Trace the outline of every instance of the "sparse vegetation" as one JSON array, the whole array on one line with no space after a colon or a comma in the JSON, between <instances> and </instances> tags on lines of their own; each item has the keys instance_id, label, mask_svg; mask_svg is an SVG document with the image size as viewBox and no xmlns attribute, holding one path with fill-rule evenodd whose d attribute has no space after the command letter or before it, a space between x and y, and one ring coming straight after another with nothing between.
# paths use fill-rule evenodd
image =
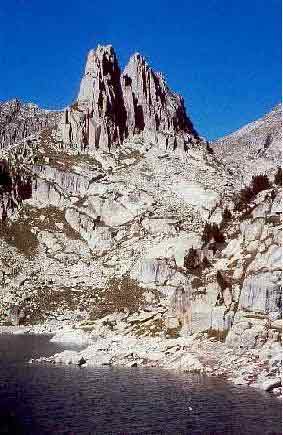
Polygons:
<instances>
[{"instance_id":1,"label":"sparse vegetation","mask_svg":"<svg viewBox=\"0 0 283 435\"><path fill-rule=\"evenodd\" d=\"M226 207L225 208L222 215L222 222L220 226L220 228L222 231L224 227L225 228L231 220L232 218L232 214L230 210Z\"/></svg>"},{"instance_id":2,"label":"sparse vegetation","mask_svg":"<svg viewBox=\"0 0 283 435\"><path fill-rule=\"evenodd\" d=\"M51 287L45 287L39 289L36 295L26 300L24 306L24 314L25 316L22 322L24 324L35 324L40 323L46 319L51 313L56 316L56 312L58 311L62 312L62 310L74 310L78 308L79 302L79 296L78 292L76 292L69 288L63 288L55 289Z\"/></svg>"},{"instance_id":3,"label":"sparse vegetation","mask_svg":"<svg viewBox=\"0 0 283 435\"><path fill-rule=\"evenodd\" d=\"M133 330L134 334L138 336L152 336L152 337L160 335L164 330L165 328L165 323L163 319L159 318L148 321L142 322L137 322L134 327Z\"/></svg>"},{"instance_id":4,"label":"sparse vegetation","mask_svg":"<svg viewBox=\"0 0 283 435\"><path fill-rule=\"evenodd\" d=\"M271 144L273 140L272 135L270 134L268 134L265 141L264 146L264 150L268 149Z\"/></svg>"},{"instance_id":5,"label":"sparse vegetation","mask_svg":"<svg viewBox=\"0 0 283 435\"><path fill-rule=\"evenodd\" d=\"M212 147L210 146L209 141L206 141L206 149L209 154L213 154L214 152Z\"/></svg>"},{"instance_id":6,"label":"sparse vegetation","mask_svg":"<svg viewBox=\"0 0 283 435\"><path fill-rule=\"evenodd\" d=\"M127 276L119 279L115 278L110 279L107 287L102 296L102 301L98 305L94 307L90 315L90 319L96 319L101 318L107 315L114 313L115 311L120 312L127 310L131 313L138 311L142 307L144 303L144 296L145 289L139 286L137 282Z\"/></svg>"},{"instance_id":7,"label":"sparse vegetation","mask_svg":"<svg viewBox=\"0 0 283 435\"><path fill-rule=\"evenodd\" d=\"M227 288L231 289L232 287L232 285L230 281L229 282L220 271L217 271L217 275L216 276L217 282L219 285L222 291Z\"/></svg>"},{"instance_id":8,"label":"sparse vegetation","mask_svg":"<svg viewBox=\"0 0 283 435\"><path fill-rule=\"evenodd\" d=\"M246 187L239 192L235 199L235 211L242 211L246 209L251 201L254 199L259 192L269 189L271 186L267 175L255 175L257 176L253 176L252 180L249 186Z\"/></svg>"},{"instance_id":9,"label":"sparse vegetation","mask_svg":"<svg viewBox=\"0 0 283 435\"><path fill-rule=\"evenodd\" d=\"M184 266L187 270L190 273L199 275L206 268L210 266L210 264L206 256L202 256L200 250L195 249L192 247L185 256L184 259Z\"/></svg>"},{"instance_id":10,"label":"sparse vegetation","mask_svg":"<svg viewBox=\"0 0 283 435\"><path fill-rule=\"evenodd\" d=\"M252 191L254 195L256 195L260 192L264 190L269 189L271 186L267 175L255 175L257 176L253 176L251 186Z\"/></svg>"},{"instance_id":11,"label":"sparse vegetation","mask_svg":"<svg viewBox=\"0 0 283 435\"><path fill-rule=\"evenodd\" d=\"M182 324L179 320L179 326L175 328L167 328L165 331L165 336L168 338L176 339L177 338L181 335L180 334L182 328Z\"/></svg>"},{"instance_id":12,"label":"sparse vegetation","mask_svg":"<svg viewBox=\"0 0 283 435\"><path fill-rule=\"evenodd\" d=\"M202 241L206 244L210 242L223 243L225 242L225 238L223 233L221 231L217 224L213 223L206 222L203 232L202 237Z\"/></svg>"},{"instance_id":13,"label":"sparse vegetation","mask_svg":"<svg viewBox=\"0 0 283 435\"><path fill-rule=\"evenodd\" d=\"M56 149L56 143L52 135L52 129L48 128L42 130L40 134L40 148L44 153L37 152L38 165L40 161L43 165L46 157L49 159L49 163L52 163L52 166L60 170L70 171L74 165L86 164L92 167L101 168L101 163L92 156L85 154L70 154L65 149Z\"/></svg>"},{"instance_id":14,"label":"sparse vegetation","mask_svg":"<svg viewBox=\"0 0 283 435\"><path fill-rule=\"evenodd\" d=\"M34 256L37 250L38 246L38 241L36 235L31 231L31 227L27 225L23 222L11 222L7 223L3 222L0 225L0 237L4 239L10 245L15 247L22 253L28 257Z\"/></svg>"},{"instance_id":15,"label":"sparse vegetation","mask_svg":"<svg viewBox=\"0 0 283 435\"><path fill-rule=\"evenodd\" d=\"M28 205L23 208L21 212L25 212L28 216L26 223L36 227L40 230L55 231L59 231L59 228L55 225L59 223L63 224L63 230L65 235L72 240L76 240L80 239L80 234L73 229L68 223L65 218L65 212L56 207L52 206L41 208L40 209L34 208ZM41 220L42 216L44 216L45 220Z\"/></svg>"},{"instance_id":16,"label":"sparse vegetation","mask_svg":"<svg viewBox=\"0 0 283 435\"><path fill-rule=\"evenodd\" d=\"M191 282L192 289L197 289L203 286L204 284L204 283L199 277L195 277Z\"/></svg>"},{"instance_id":17,"label":"sparse vegetation","mask_svg":"<svg viewBox=\"0 0 283 435\"><path fill-rule=\"evenodd\" d=\"M188 252L184 258L184 267L189 271L196 269L199 265L199 258L197 250L192 247L193 248L190 248Z\"/></svg>"},{"instance_id":18,"label":"sparse vegetation","mask_svg":"<svg viewBox=\"0 0 283 435\"><path fill-rule=\"evenodd\" d=\"M76 100L73 104L70 105L72 106L70 106L72 110L77 110L78 112L79 108L78 103Z\"/></svg>"},{"instance_id":19,"label":"sparse vegetation","mask_svg":"<svg viewBox=\"0 0 283 435\"><path fill-rule=\"evenodd\" d=\"M228 330L223 331L211 329L210 329L206 331L203 331L207 333L208 338L214 338L218 341L223 342L225 342L228 332Z\"/></svg>"}]
</instances>

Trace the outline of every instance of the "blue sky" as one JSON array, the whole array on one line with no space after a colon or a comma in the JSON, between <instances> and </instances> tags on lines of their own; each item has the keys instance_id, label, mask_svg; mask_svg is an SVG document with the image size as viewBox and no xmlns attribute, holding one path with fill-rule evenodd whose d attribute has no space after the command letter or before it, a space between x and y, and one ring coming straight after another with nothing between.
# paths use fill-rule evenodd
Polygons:
<instances>
[{"instance_id":1,"label":"blue sky","mask_svg":"<svg viewBox=\"0 0 283 435\"><path fill-rule=\"evenodd\" d=\"M137 51L145 55L153 68L164 73L171 88L184 96L188 112L200 134L212 139L224 135L261 116L281 100L281 0L158 0L128 1L108 0L104 2L93 0L0 0L0 77L1 81L0 100L17 97L25 101L32 101L45 108L61 108L73 101L77 93L87 51L98 44L112 43L117 53L122 68L132 53Z\"/></svg>"}]
</instances>

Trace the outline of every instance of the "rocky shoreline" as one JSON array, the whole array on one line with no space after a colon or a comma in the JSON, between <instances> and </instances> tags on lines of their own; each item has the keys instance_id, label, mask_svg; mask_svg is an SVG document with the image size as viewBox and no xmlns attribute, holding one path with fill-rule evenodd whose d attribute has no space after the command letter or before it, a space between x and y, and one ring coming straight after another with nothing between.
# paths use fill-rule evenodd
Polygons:
<instances>
[{"instance_id":1,"label":"rocky shoreline","mask_svg":"<svg viewBox=\"0 0 283 435\"><path fill-rule=\"evenodd\" d=\"M2 333L49 335L52 341L62 342L67 350L47 358L43 355L35 363L75 364L84 367L104 366L155 367L224 377L235 384L255 386L281 397L282 293L282 231L281 104L262 118L215 142L209 143L196 132L185 110L183 99L169 89L162 75L153 71L141 55L133 55L123 73L112 46L100 46L90 51L76 101L62 112L51 113L14 100L0 105L0 137L2 145L0 167L0 325L24 325L16 328L2 327Z\"/></svg>"},{"instance_id":2,"label":"rocky shoreline","mask_svg":"<svg viewBox=\"0 0 283 435\"><path fill-rule=\"evenodd\" d=\"M45 324L33 326L6 326L0 328L0 334L10 334L17 335L21 334L42 335L51 336L50 341L62 344L67 347L77 345L84 348L80 350L65 350L48 357L42 356L36 359L30 359L29 364L51 364L74 365L87 368L107 366L118 367L155 367L159 369L180 371L186 373L198 373L210 376L219 376L236 385L249 386L270 393L278 398L282 398L282 388L280 368L281 364L281 347L279 343L267 343L260 349L245 350L240 352L228 347L225 343L218 341L213 337L203 334L184 335L176 338L152 337L139 337L132 335L124 335L109 332L99 335L94 331L88 332L73 325L58 326Z\"/></svg>"}]
</instances>

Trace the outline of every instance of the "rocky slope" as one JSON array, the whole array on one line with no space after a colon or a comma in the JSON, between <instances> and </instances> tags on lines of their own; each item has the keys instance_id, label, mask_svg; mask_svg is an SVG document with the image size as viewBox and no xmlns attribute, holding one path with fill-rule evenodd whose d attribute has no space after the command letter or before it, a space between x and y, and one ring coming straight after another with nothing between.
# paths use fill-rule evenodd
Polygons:
<instances>
[{"instance_id":1,"label":"rocky slope","mask_svg":"<svg viewBox=\"0 0 283 435\"><path fill-rule=\"evenodd\" d=\"M17 99L12 100L0 103L0 148L6 148L29 138L28 137L40 132L43 128L50 127L55 127L60 116L60 112L44 110L39 108L37 105L30 103L23 103Z\"/></svg>"},{"instance_id":2,"label":"rocky slope","mask_svg":"<svg viewBox=\"0 0 283 435\"><path fill-rule=\"evenodd\" d=\"M217 158L230 168L230 170L238 173L242 179L244 184L249 183L253 175L266 173L270 174L278 164L280 166L282 151L282 138L281 134L282 124L282 108L280 104L269 113L260 119L247 125L233 133L214 142L211 146Z\"/></svg>"},{"instance_id":3,"label":"rocky slope","mask_svg":"<svg viewBox=\"0 0 283 435\"><path fill-rule=\"evenodd\" d=\"M162 77L153 72L140 55L134 55L122 75L113 49L109 45L90 52L77 103L66 109L57 127L49 125L28 138L2 150L0 169L0 205L2 221L0 231L0 317L2 325L24 325L29 331L58 332L58 340L82 340L90 346L82 353L62 354L48 360L86 365L150 365L226 375L237 383L260 384L270 389L277 387L281 368L281 263L281 185L278 155L270 150L279 140L278 108L258 122L223 140L211 145L200 139L186 115L182 99L168 89ZM264 169L259 177L241 179L238 174L253 165ZM273 139L270 149L265 147L267 132ZM238 161L240 149L249 148L246 154L242 151L241 165ZM264 149L262 155L252 150ZM239 150L234 152L237 137Z\"/></svg>"}]
</instances>

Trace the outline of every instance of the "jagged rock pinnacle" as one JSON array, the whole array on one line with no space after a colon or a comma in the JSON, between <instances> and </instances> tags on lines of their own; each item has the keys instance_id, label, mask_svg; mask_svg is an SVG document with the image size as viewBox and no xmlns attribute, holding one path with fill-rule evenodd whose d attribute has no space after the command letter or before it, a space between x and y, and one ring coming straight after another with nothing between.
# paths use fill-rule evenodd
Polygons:
<instances>
[{"instance_id":1,"label":"jagged rock pinnacle","mask_svg":"<svg viewBox=\"0 0 283 435\"><path fill-rule=\"evenodd\" d=\"M142 133L152 141L166 148L174 148L179 145L184 147L187 142L197 141L198 136L186 114L183 99L169 89L162 75L154 72L139 53L135 53L131 58L123 73L121 73L115 51L111 45L99 46L94 50L89 50L84 75L82 79L78 96L76 103L66 109L62 125L64 143L75 145L82 151L91 152L98 148L109 149L118 144L122 144L127 137Z\"/></svg>"}]
</instances>

